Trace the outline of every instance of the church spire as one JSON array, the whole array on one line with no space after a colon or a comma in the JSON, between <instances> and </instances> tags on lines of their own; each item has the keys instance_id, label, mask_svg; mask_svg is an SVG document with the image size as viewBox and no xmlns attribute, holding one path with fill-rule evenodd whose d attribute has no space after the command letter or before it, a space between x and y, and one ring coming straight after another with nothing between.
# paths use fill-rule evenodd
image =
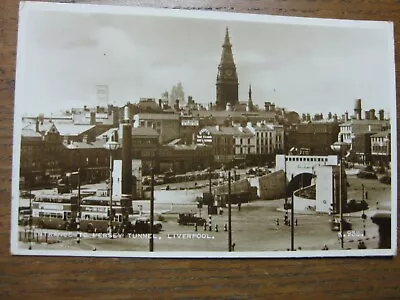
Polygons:
<instances>
[{"instance_id":1,"label":"church spire","mask_svg":"<svg viewBox=\"0 0 400 300\"><path fill-rule=\"evenodd\" d=\"M252 95L251 83L249 84L248 97L248 101L246 107L246 111L251 112L249 111L253 111L253 108Z\"/></svg>"},{"instance_id":2,"label":"church spire","mask_svg":"<svg viewBox=\"0 0 400 300\"><path fill-rule=\"evenodd\" d=\"M234 62L232 50L232 45L230 41L229 30L227 26L226 29L225 37L223 45L222 44L223 49L221 57L221 64L234 64Z\"/></svg>"},{"instance_id":3,"label":"church spire","mask_svg":"<svg viewBox=\"0 0 400 300\"><path fill-rule=\"evenodd\" d=\"M230 40L229 31L228 27L226 27L224 42L222 46L222 50L221 59L220 63L218 67L216 87L216 103L217 109L221 110L225 110L227 103L229 103L234 107L238 102L238 78L235 64L232 51L232 45Z\"/></svg>"},{"instance_id":4,"label":"church spire","mask_svg":"<svg viewBox=\"0 0 400 300\"><path fill-rule=\"evenodd\" d=\"M249 101L252 101L252 94L251 83L249 85L249 89L248 94L249 96L248 95Z\"/></svg>"}]
</instances>

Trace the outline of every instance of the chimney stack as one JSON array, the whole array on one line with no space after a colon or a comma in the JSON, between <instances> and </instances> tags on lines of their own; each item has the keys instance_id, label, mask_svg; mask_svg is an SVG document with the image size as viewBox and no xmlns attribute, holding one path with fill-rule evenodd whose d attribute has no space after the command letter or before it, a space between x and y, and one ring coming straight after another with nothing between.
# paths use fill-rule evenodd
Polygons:
<instances>
[{"instance_id":1,"label":"chimney stack","mask_svg":"<svg viewBox=\"0 0 400 300\"><path fill-rule=\"evenodd\" d=\"M180 110L179 99L176 99L175 102L175 110L178 111Z\"/></svg>"},{"instance_id":2,"label":"chimney stack","mask_svg":"<svg viewBox=\"0 0 400 300\"><path fill-rule=\"evenodd\" d=\"M275 104L273 103L271 103L270 107L270 111L273 112L275 111Z\"/></svg>"},{"instance_id":3,"label":"chimney stack","mask_svg":"<svg viewBox=\"0 0 400 300\"><path fill-rule=\"evenodd\" d=\"M158 102L160 108L162 108L162 99L159 99Z\"/></svg>"},{"instance_id":4,"label":"chimney stack","mask_svg":"<svg viewBox=\"0 0 400 300\"><path fill-rule=\"evenodd\" d=\"M334 114L333 117L334 122L337 122L338 120L337 114Z\"/></svg>"},{"instance_id":5,"label":"chimney stack","mask_svg":"<svg viewBox=\"0 0 400 300\"><path fill-rule=\"evenodd\" d=\"M357 120L361 120L362 119L361 115L362 111L361 99L357 99L355 102L354 114L355 114Z\"/></svg>"},{"instance_id":6,"label":"chimney stack","mask_svg":"<svg viewBox=\"0 0 400 300\"><path fill-rule=\"evenodd\" d=\"M132 126L130 123L130 117L129 119L130 110L128 104L124 108L124 119L120 126L120 130L122 137L122 141L121 145L122 149L122 194L132 195Z\"/></svg>"},{"instance_id":7,"label":"chimney stack","mask_svg":"<svg viewBox=\"0 0 400 300\"><path fill-rule=\"evenodd\" d=\"M379 110L378 114L379 112L379 120L383 121L384 119L384 110L382 109L380 110Z\"/></svg>"},{"instance_id":8,"label":"chimney stack","mask_svg":"<svg viewBox=\"0 0 400 300\"><path fill-rule=\"evenodd\" d=\"M36 118L35 131L38 133L40 131L39 126L39 117Z\"/></svg>"},{"instance_id":9,"label":"chimney stack","mask_svg":"<svg viewBox=\"0 0 400 300\"><path fill-rule=\"evenodd\" d=\"M96 125L96 113L95 111L91 111L90 114L90 125Z\"/></svg>"},{"instance_id":10,"label":"chimney stack","mask_svg":"<svg viewBox=\"0 0 400 300\"><path fill-rule=\"evenodd\" d=\"M119 108L117 107L113 107L112 110L112 119L113 125L114 127L118 127L119 125Z\"/></svg>"},{"instance_id":11,"label":"chimney stack","mask_svg":"<svg viewBox=\"0 0 400 300\"><path fill-rule=\"evenodd\" d=\"M346 122L349 121L349 116L348 111L345 111L345 120Z\"/></svg>"},{"instance_id":12,"label":"chimney stack","mask_svg":"<svg viewBox=\"0 0 400 300\"><path fill-rule=\"evenodd\" d=\"M328 114L328 120L331 120L332 118L332 114L330 111Z\"/></svg>"},{"instance_id":13,"label":"chimney stack","mask_svg":"<svg viewBox=\"0 0 400 300\"><path fill-rule=\"evenodd\" d=\"M376 120L377 119L375 113L375 109L371 109L370 112L370 114L369 115L371 120Z\"/></svg>"}]
</instances>

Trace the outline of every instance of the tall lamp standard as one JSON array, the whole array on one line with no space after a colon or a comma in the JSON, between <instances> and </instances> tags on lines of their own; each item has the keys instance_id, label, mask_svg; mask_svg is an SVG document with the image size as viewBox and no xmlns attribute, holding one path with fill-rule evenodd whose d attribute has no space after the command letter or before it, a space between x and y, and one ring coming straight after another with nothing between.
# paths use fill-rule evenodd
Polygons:
<instances>
[{"instance_id":1,"label":"tall lamp standard","mask_svg":"<svg viewBox=\"0 0 400 300\"><path fill-rule=\"evenodd\" d=\"M110 155L110 175L109 182L110 186L110 190L109 217L109 231L111 235L111 239L113 239L113 228L112 223L114 216L112 203L113 199L112 200L113 190L113 154L119 147L119 143L116 141L111 139L111 140L106 143L104 147L109 151Z\"/></svg>"},{"instance_id":2,"label":"tall lamp standard","mask_svg":"<svg viewBox=\"0 0 400 300\"><path fill-rule=\"evenodd\" d=\"M338 154L339 160L339 202L340 224L340 241L341 247L343 250L344 246L344 242L343 223L343 205L342 201L343 195L342 176L343 168L343 154L347 149L347 144L343 142L335 142L331 147L331 148L334 152Z\"/></svg>"},{"instance_id":3,"label":"tall lamp standard","mask_svg":"<svg viewBox=\"0 0 400 300\"><path fill-rule=\"evenodd\" d=\"M149 252L153 252L154 250L154 231L153 227L154 219L154 187L155 183L154 172L154 167L152 164L151 171L151 189L150 208L150 231L149 248Z\"/></svg>"},{"instance_id":4,"label":"tall lamp standard","mask_svg":"<svg viewBox=\"0 0 400 300\"><path fill-rule=\"evenodd\" d=\"M29 219L29 236L28 234L29 240L29 250L33 249L32 248L32 239L31 241L32 227L33 218L32 207L32 174L30 175L29 184L29 214L30 212Z\"/></svg>"},{"instance_id":5,"label":"tall lamp standard","mask_svg":"<svg viewBox=\"0 0 400 300\"><path fill-rule=\"evenodd\" d=\"M231 205L231 172L229 169L228 174L228 248L229 252L232 252L234 250L232 246L232 221L231 214L232 216Z\"/></svg>"}]
</instances>

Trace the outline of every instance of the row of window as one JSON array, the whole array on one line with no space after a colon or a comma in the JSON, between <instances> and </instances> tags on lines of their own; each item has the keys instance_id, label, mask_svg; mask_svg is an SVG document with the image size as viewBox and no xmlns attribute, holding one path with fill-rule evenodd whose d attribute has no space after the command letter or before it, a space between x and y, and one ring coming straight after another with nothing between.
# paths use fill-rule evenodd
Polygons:
<instances>
[{"instance_id":1,"label":"row of window","mask_svg":"<svg viewBox=\"0 0 400 300\"><path fill-rule=\"evenodd\" d=\"M381 143L385 142L388 142L388 137L373 137L372 140L372 142L383 142Z\"/></svg>"},{"instance_id":2,"label":"row of window","mask_svg":"<svg viewBox=\"0 0 400 300\"><path fill-rule=\"evenodd\" d=\"M328 160L328 158L316 157L285 157L286 162L287 161L306 162L327 162Z\"/></svg>"},{"instance_id":3,"label":"row of window","mask_svg":"<svg viewBox=\"0 0 400 300\"><path fill-rule=\"evenodd\" d=\"M39 217L54 218L60 219L64 218L64 214L62 212L58 213L43 212L39 212ZM66 215L66 217L70 217L71 216L71 212L67 212Z\"/></svg>"},{"instance_id":4,"label":"row of window","mask_svg":"<svg viewBox=\"0 0 400 300\"><path fill-rule=\"evenodd\" d=\"M379 153L388 153L389 151L388 152L388 147L386 146L372 146L372 152Z\"/></svg>"}]
</instances>

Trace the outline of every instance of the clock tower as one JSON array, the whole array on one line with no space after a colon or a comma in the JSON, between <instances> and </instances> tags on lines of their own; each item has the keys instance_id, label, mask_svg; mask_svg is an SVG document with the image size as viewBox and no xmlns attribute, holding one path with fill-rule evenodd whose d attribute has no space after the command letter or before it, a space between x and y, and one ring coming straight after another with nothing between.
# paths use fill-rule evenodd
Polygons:
<instances>
[{"instance_id":1,"label":"clock tower","mask_svg":"<svg viewBox=\"0 0 400 300\"><path fill-rule=\"evenodd\" d=\"M227 102L229 103L234 107L238 102L238 78L232 52L232 46L230 40L228 28L226 28L226 31L224 43L222 46L222 51L221 60L218 69L216 85L216 105L218 110L225 110Z\"/></svg>"}]
</instances>

